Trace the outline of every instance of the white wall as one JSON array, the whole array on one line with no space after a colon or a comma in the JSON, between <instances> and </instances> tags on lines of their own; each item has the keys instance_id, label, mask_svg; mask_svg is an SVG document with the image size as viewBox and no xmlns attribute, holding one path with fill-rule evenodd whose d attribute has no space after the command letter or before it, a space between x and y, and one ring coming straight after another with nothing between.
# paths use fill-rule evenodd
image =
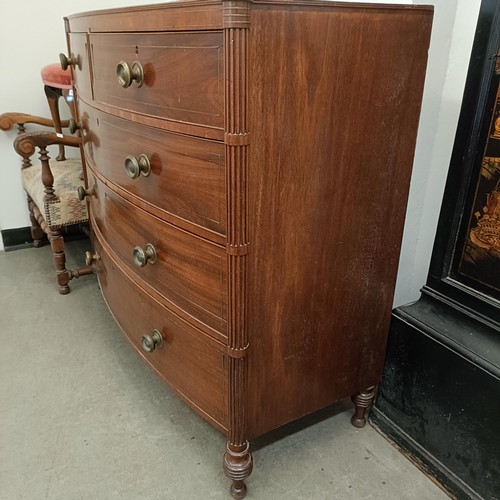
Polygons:
<instances>
[{"instance_id":1,"label":"white wall","mask_svg":"<svg viewBox=\"0 0 500 500\"><path fill-rule=\"evenodd\" d=\"M434 5L435 9L427 75L409 200L394 303L396 306L418 299L420 289L426 281L437 223L456 130L477 19L481 0L421 0L414 3Z\"/></svg>"},{"instance_id":2,"label":"white wall","mask_svg":"<svg viewBox=\"0 0 500 500\"><path fill-rule=\"evenodd\" d=\"M51 0L47 2L36 0L23 0L21 1L3 1L0 7L0 63L5 69L0 88L0 113L11 111L22 112L48 117L50 115L40 76L40 70L44 65L58 62L58 54L66 51L66 44L63 17L81 11L151 3L151 0L87 0L83 3L70 2L63 0ZM30 226L24 192L21 185L19 158L13 150L12 143L17 131L6 133L0 131L0 159L1 171L0 194L0 229L9 229ZM0 237L0 251L4 247Z\"/></svg>"},{"instance_id":3,"label":"white wall","mask_svg":"<svg viewBox=\"0 0 500 500\"><path fill-rule=\"evenodd\" d=\"M387 3L419 3L435 5L435 17L419 134L395 298L395 306L418 298L418 291L425 281L456 127L480 0L401 0ZM58 60L58 53L66 51L63 17L81 10L83 6L61 0L46 2L38 0L25 0L21 2L8 2L0 8L0 61L4 67L9 68L9 78L3 78L0 93L0 112L19 111L48 116L48 109L39 74L41 66ZM18 158L11 147L15 132L8 134L0 133L0 160L2 167L2 181L0 185L0 230L29 226L24 194L21 187ZM151 3L151 0L86 0L83 10L88 10ZM374 0L363 0L372 3L378 3Z\"/></svg>"}]
</instances>

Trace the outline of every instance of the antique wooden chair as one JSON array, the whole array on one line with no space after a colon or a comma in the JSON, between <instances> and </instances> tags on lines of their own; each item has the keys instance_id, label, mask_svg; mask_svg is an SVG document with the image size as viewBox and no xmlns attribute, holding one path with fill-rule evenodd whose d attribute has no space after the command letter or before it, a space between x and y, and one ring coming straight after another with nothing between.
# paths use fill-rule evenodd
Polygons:
<instances>
[{"instance_id":1,"label":"antique wooden chair","mask_svg":"<svg viewBox=\"0 0 500 500\"><path fill-rule=\"evenodd\" d=\"M84 196L81 158L79 149L81 141L80 137L66 136L62 134L62 129L68 127L73 134L76 129L73 120L60 120L58 101L61 96L66 96L73 117L74 111L70 97L71 82L69 72L64 72L59 65L51 65L42 69L42 78L52 117L49 119L21 113L5 113L0 116L0 130L6 131L12 129L14 125L18 126L19 134L14 142L15 151L22 157L22 182L28 198L33 243L35 247L40 247L46 234L51 246L60 294L67 294L70 290L68 284L71 279L93 273L90 265L74 270L66 269L63 235L69 226L77 226L88 235L88 216ZM35 124L52 128L51 132L26 132L25 124ZM50 163L47 148L52 145L59 145L59 154L54 162ZM78 148L74 158L66 158L65 146ZM40 157L40 164L32 164L30 158L35 152L39 147Z\"/></svg>"}]
</instances>

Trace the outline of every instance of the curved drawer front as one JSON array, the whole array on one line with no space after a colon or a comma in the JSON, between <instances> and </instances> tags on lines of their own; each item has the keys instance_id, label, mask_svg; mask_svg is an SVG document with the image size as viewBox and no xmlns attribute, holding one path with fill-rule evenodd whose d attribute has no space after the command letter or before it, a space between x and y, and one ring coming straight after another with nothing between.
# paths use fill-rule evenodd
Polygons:
<instances>
[{"instance_id":1,"label":"curved drawer front","mask_svg":"<svg viewBox=\"0 0 500 500\"><path fill-rule=\"evenodd\" d=\"M91 198L91 212L98 229L117 256L140 278L173 304L204 323L226 335L227 300L226 283L226 255L224 249L177 228L149 214L128 202L98 181L89 170L89 185L93 191ZM133 254L135 246L146 250L147 243L153 245L156 252L156 259L154 263L149 260L144 267L138 267L134 262Z\"/></svg>"},{"instance_id":2,"label":"curved drawer front","mask_svg":"<svg viewBox=\"0 0 500 500\"><path fill-rule=\"evenodd\" d=\"M223 235L226 230L226 207L224 145L216 142L179 135L137 124L99 112L80 102L80 113L85 129L85 151L100 173L130 193L146 201L150 204L173 215ZM137 161L145 154L150 165L151 172L145 177L142 173L136 178L131 178L125 168L126 157L132 157Z\"/></svg>"},{"instance_id":3,"label":"curved drawer front","mask_svg":"<svg viewBox=\"0 0 500 500\"><path fill-rule=\"evenodd\" d=\"M72 76L73 84L79 97L83 98L88 100L92 98L92 92L90 76L89 59L89 55L87 39L87 35L78 33L76 34L71 34L70 37L71 55L78 59L78 64L72 68Z\"/></svg>"},{"instance_id":4,"label":"curved drawer front","mask_svg":"<svg viewBox=\"0 0 500 500\"><path fill-rule=\"evenodd\" d=\"M173 120L222 128L224 123L223 40L223 32L199 32L197 33L172 33L94 34L90 35L95 100L132 111ZM123 88L117 80L117 66L121 61L125 62L132 71L134 62L139 62L143 70L143 83L140 87L134 82L127 88Z\"/></svg>"},{"instance_id":5,"label":"curved drawer front","mask_svg":"<svg viewBox=\"0 0 500 500\"><path fill-rule=\"evenodd\" d=\"M100 285L107 304L124 333L147 362L158 372L163 379L179 393L206 418L215 420L224 429L226 420L225 381L225 355L201 333L163 307L130 280L104 251L96 238L95 249L100 257L97 265ZM153 352L146 352L142 346L142 339L145 334L154 337L155 329L161 334L162 342L161 346L155 346Z\"/></svg>"}]
</instances>

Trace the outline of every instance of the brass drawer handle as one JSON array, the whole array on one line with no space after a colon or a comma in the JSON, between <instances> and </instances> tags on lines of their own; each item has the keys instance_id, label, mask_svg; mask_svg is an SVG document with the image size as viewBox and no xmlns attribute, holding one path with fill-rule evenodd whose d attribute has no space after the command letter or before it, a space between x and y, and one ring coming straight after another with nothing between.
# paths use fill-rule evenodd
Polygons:
<instances>
[{"instance_id":1,"label":"brass drawer handle","mask_svg":"<svg viewBox=\"0 0 500 500\"><path fill-rule=\"evenodd\" d=\"M79 121L75 121L75 120L71 118L69 121L68 127L69 131L71 134L75 134L77 130L83 130L83 124L81 120Z\"/></svg>"},{"instance_id":2,"label":"brass drawer handle","mask_svg":"<svg viewBox=\"0 0 500 500\"><path fill-rule=\"evenodd\" d=\"M93 189L87 189L83 186L79 186L77 191L79 200L82 201L88 196L92 196L93 194Z\"/></svg>"},{"instance_id":3,"label":"brass drawer handle","mask_svg":"<svg viewBox=\"0 0 500 500\"><path fill-rule=\"evenodd\" d=\"M99 253L93 253L90 251L86 251L85 254L85 262L87 266L89 266L97 262L100 258L101 257L97 254Z\"/></svg>"},{"instance_id":4,"label":"brass drawer handle","mask_svg":"<svg viewBox=\"0 0 500 500\"><path fill-rule=\"evenodd\" d=\"M138 267L144 267L147 263L154 264L156 261L157 255L155 247L151 243L146 243L144 250L142 247L138 246L133 249L133 256L134 264Z\"/></svg>"},{"instance_id":5,"label":"brass drawer handle","mask_svg":"<svg viewBox=\"0 0 500 500\"><path fill-rule=\"evenodd\" d=\"M142 172L142 176L149 176L151 172L151 167L149 159L146 154L142 154L137 158L131 155L127 156L125 160L124 165L127 174L131 179L135 179L139 177Z\"/></svg>"},{"instance_id":6,"label":"brass drawer handle","mask_svg":"<svg viewBox=\"0 0 500 500\"><path fill-rule=\"evenodd\" d=\"M163 344L163 338L160 332L155 328L150 335L148 334L142 336L141 343L143 350L149 353L153 352L157 348L161 348Z\"/></svg>"},{"instance_id":7,"label":"brass drawer handle","mask_svg":"<svg viewBox=\"0 0 500 500\"><path fill-rule=\"evenodd\" d=\"M130 67L128 63L124 61L120 61L117 65L116 72L119 84L124 88L129 88L134 80L137 87L141 87L144 82L144 71L142 66L140 62L136 61L132 62L132 67Z\"/></svg>"},{"instance_id":8,"label":"brass drawer handle","mask_svg":"<svg viewBox=\"0 0 500 500\"><path fill-rule=\"evenodd\" d=\"M77 66L81 67L80 66L80 61L79 56L74 56L72 53L69 57L62 53L60 53L59 56L60 64L62 69L65 70L70 66L76 67Z\"/></svg>"}]
</instances>

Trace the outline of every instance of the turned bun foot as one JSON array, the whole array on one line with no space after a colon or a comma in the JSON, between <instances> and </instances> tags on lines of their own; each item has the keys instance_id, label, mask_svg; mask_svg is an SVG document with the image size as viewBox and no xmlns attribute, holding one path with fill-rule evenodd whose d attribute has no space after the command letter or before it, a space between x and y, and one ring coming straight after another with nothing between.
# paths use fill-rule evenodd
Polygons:
<instances>
[{"instance_id":1,"label":"turned bun foot","mask_svg":"<svg viewBox=\"0 0 500 500\"><path fill-rule=\"evenodd\" d=\"M61 295L65 295L70 293L70 289L68 285L63 285L65 286L59 286L59 292Z\"/></svg>"},{"instance_id":2,"label":"turned bun foot","mask_svg":"<svg viewBox=\"0 0 500 500\"><path fill-rule=\"evenodd\" d=\"M366 424L366 419L365 417L359 418L355 416L357 415L353 415L351 418L351 424L356 427L359 428L363 428Z\"/></svg>"},{"instance_id":3,"label":"turned bun foot","mask_svg":"<svg viewBox=\"0 0 500 500\"><path fill-rule=\"evenodd\" d=\"M223 463L225 475L233 481L230 488L230 493L234 499L241 499L245 497L247 493L247 488L244 480L251 474L253 466L253 459L251 454L249 451L249 444L247 440L243 445L235 446L229 443L227 445Z\"/></svg>"},{"instance_id":4,"label":"turned bun foot","mask_svg":"<svg viewBox=\"0 0 500 500\"><path fill-rule=\"evenodd\" d=\"M40 239L35 239L37 240L33 240L33 246L36 248L42 247L43 245L43 241Z\"/></svg>"},{"instance_id":5,"label":"turned bun foot","mask_svg":"<svg viewBox=\"0 0 500 500\"><path fill-rule=\"evenodd\" d=\"M234 480L230 487L230 493L233 498L238 499L242 499L246 496L247 492L247 488L245 482L241 480Z\"/></svg>"},{"instance_id":6,"label":"turned bun foot","mask_svg":"<svg viewBox=\"0 0 500 500\"><path fill-rule=\"evenodd\" d=\"M371 407L373 403L374 396L375 390L375 386L372 386L351 397L355 406L355 410L354 414L351 419L351 424L357 428L363 428L366 424L366 413Z\"/></svg>"}]
</instances>

